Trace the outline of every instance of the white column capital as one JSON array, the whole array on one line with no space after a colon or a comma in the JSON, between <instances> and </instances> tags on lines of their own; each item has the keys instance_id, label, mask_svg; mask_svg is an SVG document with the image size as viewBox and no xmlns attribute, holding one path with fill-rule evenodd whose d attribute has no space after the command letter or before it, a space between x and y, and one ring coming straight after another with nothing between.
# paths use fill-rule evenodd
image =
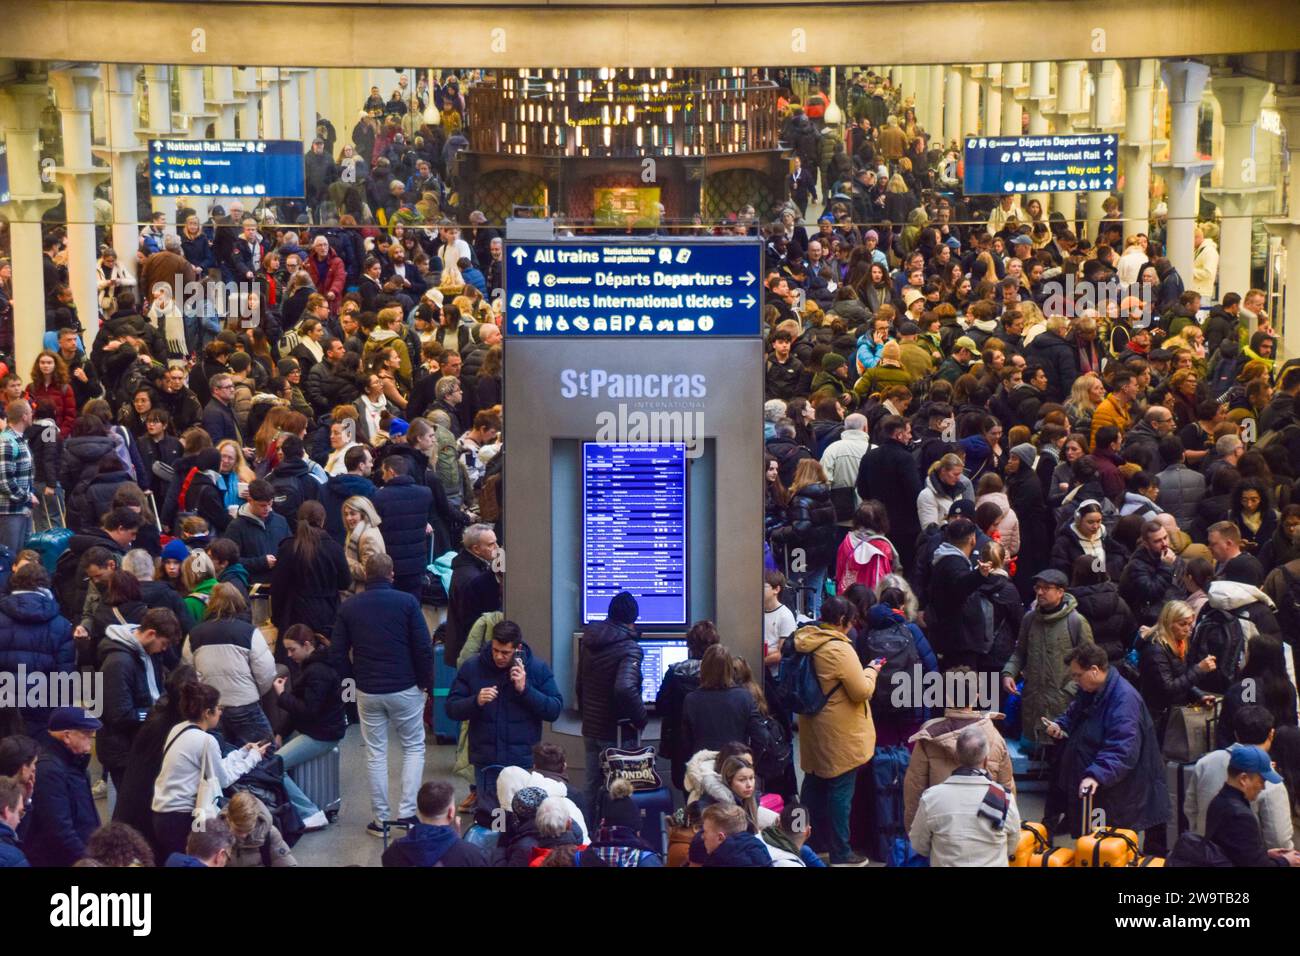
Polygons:
<instances>
[{"instance_id":1,"label":"white column capital","mask_svg":"<svg viewBox=\"0 0 1300 956\"><path fill-rule=\"evenodd\" d=\"M1210 85L1210 93L1219 101L1223 126L1253 125L1257 122L1261 105L1271 86L1268 81L1236 74L1214 75Z\"/></svg>"},{"instance_id":2,"label":"white column capital","mask_svg":"<svg viewBox=\"0 0 1300 956\"><path fill-rule=\"evenodd\" d=\"M1161 64L1162 74L1171 105L1199 103L1210 75L1210 67L1206 64L1191 60L1164 60Z\"/></svg>"}]
</instances>

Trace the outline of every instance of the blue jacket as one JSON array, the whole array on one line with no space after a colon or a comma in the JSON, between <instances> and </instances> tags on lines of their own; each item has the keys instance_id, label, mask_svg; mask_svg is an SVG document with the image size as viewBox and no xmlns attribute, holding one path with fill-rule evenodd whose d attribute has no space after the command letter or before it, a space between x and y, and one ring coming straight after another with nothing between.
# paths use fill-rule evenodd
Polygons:
<instances>
[{"instance_id":1,"label":"blue jacket","mask_svg":"<svg viewBox=\"0 0 1300 956\"><path fill-rule=\"evenodd\" d=\"M320 492L320 501L326 512L326 531L341 544L345 544L346 532L342 519L342 506L347 497L360 496L373 499L376 491L374 484L368 477L346 474L331 476Z\"/></svg>"},{"instance_id":2,"label":"blue jacket","mask_svg":"<svg viewBox=\"0 0 1300 956\"><path fill-rule=\"evenodd\" d=\"M422 574L430 562L426 526L429 522L433 496L430 489L406 475L398 476L374 493L373 502L381 521L380 528L387 553L394 562L394 576L397 581Z\"/></svg>"},{"instance_id":3,"label":"blue jacket","mask_svg":"<svg viewBox=\"0 0 1300 956\"><path fill-rule=\"evenodd\" d=\"M1093 777L1100 786L1093 805L1105 811L1107 825L1140 831L1166 823L1170 811L1164 773L1164 764L1153 721L1138 691L1112 667L1108 670L1105 684L1097 692L1079 692L1063 716L1056 721L1069 735L1064 746L1059 781L1072 801L1066 816L1072 827L1080 827L1081 813L1078 786L1084 777Z\"/></svg>"},{"instance_id":4,"label":"blue jacket","mask_svg":"<svg viewBox=\"0 0 1300 956\"><path fill-rule=\"evenodd\" d=\"M748 831L728 837L720 846L706 857L703 866L708 867L771 867L772 858L762 840Z\"/></svg>"},{"instance_id":5,"label":"blue jacket","mask_svg":"<svg viewBox=\"0 0 1300 956\"><path fill-rule=\"evenodd\" d=\"M389 581L367 584L366 589L341 605L331 638L331 660L342 679L355 676L357 689L368 694L396 693L417 686L426 691L432 689L434 666L433 645L419 601L408 593L395 590Z\"/></svg>"},{"instance_id":6,"label":"blue jacket","mask_svg":"<svg viewBox=\"0 0 1300 956\"><path fill-rule=\"evenodd\" d=\"M533 655L526 642L520 646L519 652L523 658L526 677L525 689L522 694L515 691L509 677L510 668L498 669L493 661L491 641L486 641L477 656L467 661L459 670L448 693L446 704L447 714L451 719L468 721L468 749L470 763L476 766L501 765L531 767L532 747L542 739L542 721L554 721L561 713L563 700L549 666ZM481 707L476 700L479 690L494 685L499 693L496 699Z\"/></svg>"},{"instance_id":7,"label":"blue jacket","mask_svg":"<svg viewBox=\"0 0 1300 956\"><path fill-rule=\"evenodd\" d=\"M40 674L71 673L75 671L76 649L70 624L60 613L59 606L48 590L14 592L0 598L0 673L14 674L16 683L19 666L24 666L28 675ZM22 708L29 734L44 729L50 708Z\"/></svg>"},{"instance_id":8,"label":"blue jacket","mask_svg":"<svg viewBox=\"0 0 1300 956\"><path fill-rule=\"evenodd\" d=\"M0 868L9 868L30 867L29 863L21 848L21 843L13 829L0 822Z\"/></svg>"},{"instance_id":9,"label":"blue jacket","mask_svg":"<svg viewBox=\"0 0 1300 956\"><path fill-rule=\"evenodd\" d=\"M168 868L207 868L207 865L197 858L187 854L173 852L167 858L164 866Z\"/></svg>"},{"instance_id":10,"label":"blue jacket","mask_svg":"<svg viewBox=\"0 0 1300 956\"><path fill-rule=\"evenodd\" d=\"M201 425L210 435L214 446L227 439L243 443L233 409L230 405L224 404L215 399L209 401L202 414Z\"/></svg>"},{"instance_id":11,"label":"blue jacket","mask_svg":"<svg viewBox=\"0 0 1300 956\"><path fill-rule=\"evenodd\" d=\"M251 582L268 584L272 576L272 570L267 561L267 556L277 554L280 543L292 534L284 517L272 510L265 520L254 516L245 504L227 526L222 536L237 544L240 562L248 572Z\"/></svg>"},{"instance_id":12,"label":"blue jacket","mask_svg":"<svg viewBox=\"0 0 1300 956\"><path fill-rule=\"evenodd\" d=\"M408 835L395 842L382 855L382 865L386 867L486 867L492 865L482 849L464 841L452 827L431 825L420 823L411 829Z\"/></svg>"},{"instance_id":13,"label":"blue jacket","mask_svg":"<svg viewBox=\"0 0 1300 956\"><path fill-rule=\"evenodd\" d=\"M41 749L37 765L37 777L31 807L24 822L24 842L26 854L34 866L69 867L84 856L86 841L100 824L87 772L90 756L73 754L59 741L43 732L38 739Z\"/></svg>"}]
</instances>

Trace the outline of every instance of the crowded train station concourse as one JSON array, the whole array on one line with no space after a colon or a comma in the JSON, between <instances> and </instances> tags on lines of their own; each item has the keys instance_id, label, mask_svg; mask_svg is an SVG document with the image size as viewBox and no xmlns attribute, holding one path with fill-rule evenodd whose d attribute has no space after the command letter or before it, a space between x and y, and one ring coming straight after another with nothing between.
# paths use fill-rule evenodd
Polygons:
<instances>
[{"instance_id":1,"label":"crowded train station concourse","mask_svg":"<svg viewBox=\"0 0 1300 956\"><path fill-rule=\"evenodd\" d=\"M1094 926L1228 927L1266 924L1278 876L1244 870L1300 867L1300 748L1296 655L1300 613L1300 39L1288 4L1021 2L644 7L334 2L6 3L0 74L0 866L49 901L51 927L168 925L189 887L161 868L856 868L877 892L901 868L1126 868L1070 881ZM1018 893L1060 901L1064 876L1005 874ZM72 868L132 868L122 878L61 873Z\"/></svg>"}]
</instances>

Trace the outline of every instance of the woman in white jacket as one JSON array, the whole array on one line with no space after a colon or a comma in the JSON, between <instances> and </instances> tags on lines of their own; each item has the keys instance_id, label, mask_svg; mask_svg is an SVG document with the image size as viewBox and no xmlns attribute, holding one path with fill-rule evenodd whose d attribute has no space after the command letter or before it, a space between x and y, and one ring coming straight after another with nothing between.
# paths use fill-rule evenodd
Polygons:
<instances>
[{"instance_id":1,"label":"woman in white jacket","mask_svg":"<svg viewBox=\"0 0 1300 956\"><path fill-rule=\"evenodd\" d=\"M352 496L345 500L342 506L342 520L347 533L345 548L348 563L353 579L353 594L365 589L365 567L369 556L386 553L385 545L379 527L381 521L371 500L363 496Z\"/></svg>"},{"instance_id":2,"label":"woman in white jacket","mask_svg":"<svg viewBox=\"0 0 1300 956\"><path fill-rule=\"evenodd\" d=\"M259 763L270 742L248 744L222 757L217 739L209 732L218 726L221 716L220 693L212 686L196 680L185 684L181 689L179 710L184 720L170 731L164 747L161 769L155 783L152 804L154 835L164 859L172 853L183 853L197 811L215 813L216 806L201 808L197 806L202 780L211 779L218 790L226 788Z\"/></svg>"},{"instance_id":3,"label":"woman in white jacket","mask_svg":"<svg viewBox=\"0 0 1300 956\"><path fill-rule=\"evenodd\" d=\"M974 491L971 482L964 474L964 463L961 457L949 452L932 465L922 490L917 496L917 512L920 526L923 530L933 525L945 524L950 506L958 499L974 500Z\"/></svg>"}]
</instances>

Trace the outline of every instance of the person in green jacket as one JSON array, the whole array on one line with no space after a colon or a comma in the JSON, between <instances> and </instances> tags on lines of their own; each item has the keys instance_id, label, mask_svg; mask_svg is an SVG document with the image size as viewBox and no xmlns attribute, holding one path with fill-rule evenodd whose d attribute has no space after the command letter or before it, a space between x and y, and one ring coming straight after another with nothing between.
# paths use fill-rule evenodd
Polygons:
<instances>
[{"instance_id":1,"label":"person in green jacket","mask_svg":"<svg viewBox=\"0 0 1300 956\"><path fill-rule=\"evenodd\" d=\"M879 363L863 373L854 386L854 392L862 398L881 393L891 385L901 385L909 388L913 381L913 377L903 365L901 359L901 346L895 341L888 341L883 346Z\"/></svg>"},{"instance_id":2,"label":"person in green jacket","mask_svg":"<svg viewBox=\"0 0 1300 956\"><path fill-rule=\"evenodd\" d=\"M206 618L209 599L212 589L217 583L215 568L211 559L205 551L193 550L183 563L181 573L182 580L186 593L184 600L185 605L195 623L199 623Z\"/></svg>"}]
</instances>

